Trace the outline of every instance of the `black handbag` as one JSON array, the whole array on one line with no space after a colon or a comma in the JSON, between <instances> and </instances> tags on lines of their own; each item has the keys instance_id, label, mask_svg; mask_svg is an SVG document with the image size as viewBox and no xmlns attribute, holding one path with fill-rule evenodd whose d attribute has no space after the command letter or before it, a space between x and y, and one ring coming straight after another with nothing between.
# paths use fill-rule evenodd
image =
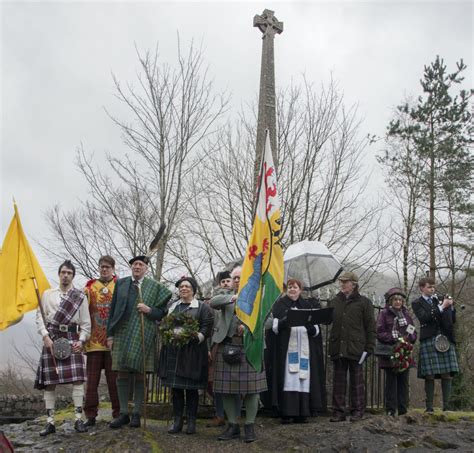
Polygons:
<instances>
[{"instance_id":1,"label":"black handbag","mask_svg":"<svg viewBox=\"0 0 474 453\"><path fill-rule=\"evenodd\" d=\"M224 344L222 355L223 355L223 359L226 363L230 365L234 365L240 363L241 361L242 351L242 347L239 345L232 344L230 343L226 343L228 344Z\"/></svg>"},{"instance_id":2,"label":"black handbag","mask_svg":"<svg viewBox=\"0 0 474 453\"><path fill-rule=\"evenodd\" d=\"M374 354L375 356L388 357L392 355L393 351L394 345L389 344L380 342L379 340L376 340L376 344Z\"/></svg>"}]
</instances>

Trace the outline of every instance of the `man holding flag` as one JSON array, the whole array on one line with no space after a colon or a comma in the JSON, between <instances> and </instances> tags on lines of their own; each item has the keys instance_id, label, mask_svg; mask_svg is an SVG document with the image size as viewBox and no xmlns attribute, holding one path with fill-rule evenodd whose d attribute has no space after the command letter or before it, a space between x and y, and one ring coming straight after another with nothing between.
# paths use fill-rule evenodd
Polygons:
<instances>
[{"instance_id":1,"label":"man holding flag","mask_svg":"<svg viewBox=\"0 0 474 453\"><path fill-rule=\"evenodd\" d=\"M272 306L283 290L283 253L280 241L281 226L280 207L275 168L272 156L269 134L267 130L266 141L258 183L257 202L252 233L247 248L242 270L237 276L233 271L234 286L238 292L235 304L236 315L242 324L229 342L235 344L239 333L243 336L243 348L246 356L238 364L229 366L239 368L240 373L226 374L234 377L231 381L229 388L219 389L223 394L233 393L228 390L240 389L240 393L245 395L246 417L244 441L249 442L255 441L254 422L258 407L258 394L267 389L265 374L262 368L264 348L264 323L271 310ZM235 417L228 413L231 403L230 399L224 394L224 404L229 422L227 430L220 436L218 440L227 440L239 436L239 427L235 423ZM226 360L225 346L218 350L218 363L221 356Z\"/></svg>"}]
</instances>

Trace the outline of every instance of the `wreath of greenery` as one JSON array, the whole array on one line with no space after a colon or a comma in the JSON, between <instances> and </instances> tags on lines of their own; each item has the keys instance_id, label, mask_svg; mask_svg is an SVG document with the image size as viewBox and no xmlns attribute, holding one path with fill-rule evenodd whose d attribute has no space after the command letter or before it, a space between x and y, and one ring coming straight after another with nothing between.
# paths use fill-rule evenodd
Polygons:
<instances>
[{"instance_id":1,"label":"wreath of greenery","mask_svg":"<svg viewBox=\"0 0 474 453\"><path fill-rule=\"evenodd\" d=\"M196 338L199 330L199 321L185 314L185 312L175 313L174 312L167 315L160 323L159 328L161 339L163 345L172 345L178 347L186 346L193 338Z\"/></svg>"}]
</instances>

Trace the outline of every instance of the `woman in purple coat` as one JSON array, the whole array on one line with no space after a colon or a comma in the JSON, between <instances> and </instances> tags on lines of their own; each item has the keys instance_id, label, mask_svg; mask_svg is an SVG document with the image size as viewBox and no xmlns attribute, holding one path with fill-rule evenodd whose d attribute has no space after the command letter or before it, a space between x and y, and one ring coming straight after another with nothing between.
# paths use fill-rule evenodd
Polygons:
<instances>
[{"instance_id":1,"label":"woman in purple coat","mask_svg":"<svg viewBox=\"0 0 474 453\"><path fill-rule=\"evenodd\" d=\"M405 305L406 296L400 288L391 288L385 295L386 305L379 315L376 326L377 340L382 343L393 345L398 344L399 338L403 338L411 344L415 343L417 336L412 318L409 313ZM395 416L398 408L398 416L407 413L409 393L409 367L404 372L395 367L389 356L379 356L379 367L385 370L386 379L385 382L385 409L388 415Z\"/></svg>"}]
</instances>

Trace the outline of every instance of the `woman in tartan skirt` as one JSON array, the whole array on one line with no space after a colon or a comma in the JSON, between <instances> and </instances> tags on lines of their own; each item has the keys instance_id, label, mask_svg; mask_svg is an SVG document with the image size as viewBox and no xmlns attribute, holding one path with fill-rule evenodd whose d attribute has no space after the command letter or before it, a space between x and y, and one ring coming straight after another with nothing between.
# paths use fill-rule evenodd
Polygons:
<instances>
[{"instance_id":1,"label":"woman in tartan skirt","mask_svg":"<svg viewBox=\"0 0 474 453\"><path fill-rule=\"evenodd\" d=\"M172 389L172 398L174 422L168 433L173 434L181 432L183 427L183 416L186 392L187 424L186 434L194 434L196 430L196 421L199 395L198 389L206 389L208 378L208 349L206 339L211 336L214 317L213 313L209 306L195 299L198 284L192 277L182 277L175 285L179 290L180 299L171 304L168 310L168 315L182 313L198 321L199 325L197 332L191 336L188 342L182 346L167 344L163 345L160 352L159 366L158 373L162 383Z\"/></svg>"},{"instance_id":2,"label":"woman in tartan skirt","mask_svg":"<svg viewBox=\"0 0 474 453\"><path fill-rule=\"evenodd\" d=\"M392 288L385 293L386 306L379 314L376 325L377 340L382 343L391 345L395 345L401 337L406 339L409 343L415 343L417 336L412 319L405 305L406 296L400 288ZM398 408L398 415L402 415L406 413L408 408L409 390L409 367L404 371L400 371L395 368L389 356L379 356L379 367L385 370L385 408L387 415L395 416Z\"/></svg>"},{"instance_id":3,"label":"woman in tartan skirt","mask_svg":"<svg viewBox=\"0 0 474 453\"><path fill-rule=\"evenodd\" d=\"M246 412L246 419L244 427L245 433L244 442L252 442L256 440L254 425L259 403L259 394L267 390L267 385L265 371L256 372L247 361L242 351L239 363L229 364L224 359L223 352L226 344L230 344L243 347L243 339L244 327L240 322L235 314L235 304L240 281L241 267L232 270L232 276L235 294L224 294L213 297L210 302L211 307L221 312L213 339L218 344L214 367L214 391L223 394L224 408L229 423L226 429L217 439L224 441L240 437L240 428L237 422L237 416L235 406L235 395L243 395Z\"/></svg>"},{"instance_id":4,"label":"woman in tartan skirt","mask_svg":"<svg viewBox=\"0 0 474 453\"><path fill-rule=\"evenodd\" d=\"M425 380L426 412L433 412L434 386L435 379L441 379L443 410L449 410L449 401L451 390L452 376L459 372L459 368L455 348L454 328L455 316L452 298L446 296L440 300L435 294L435 280L430 278L422 278L419 282L421 296L412 303L412 308L420 323L420 351L418 367L418 377ZM440 334L445 336L449 343L449 349L444 352L437 351L436 339Z\"/></svg>"}]
</instances>

